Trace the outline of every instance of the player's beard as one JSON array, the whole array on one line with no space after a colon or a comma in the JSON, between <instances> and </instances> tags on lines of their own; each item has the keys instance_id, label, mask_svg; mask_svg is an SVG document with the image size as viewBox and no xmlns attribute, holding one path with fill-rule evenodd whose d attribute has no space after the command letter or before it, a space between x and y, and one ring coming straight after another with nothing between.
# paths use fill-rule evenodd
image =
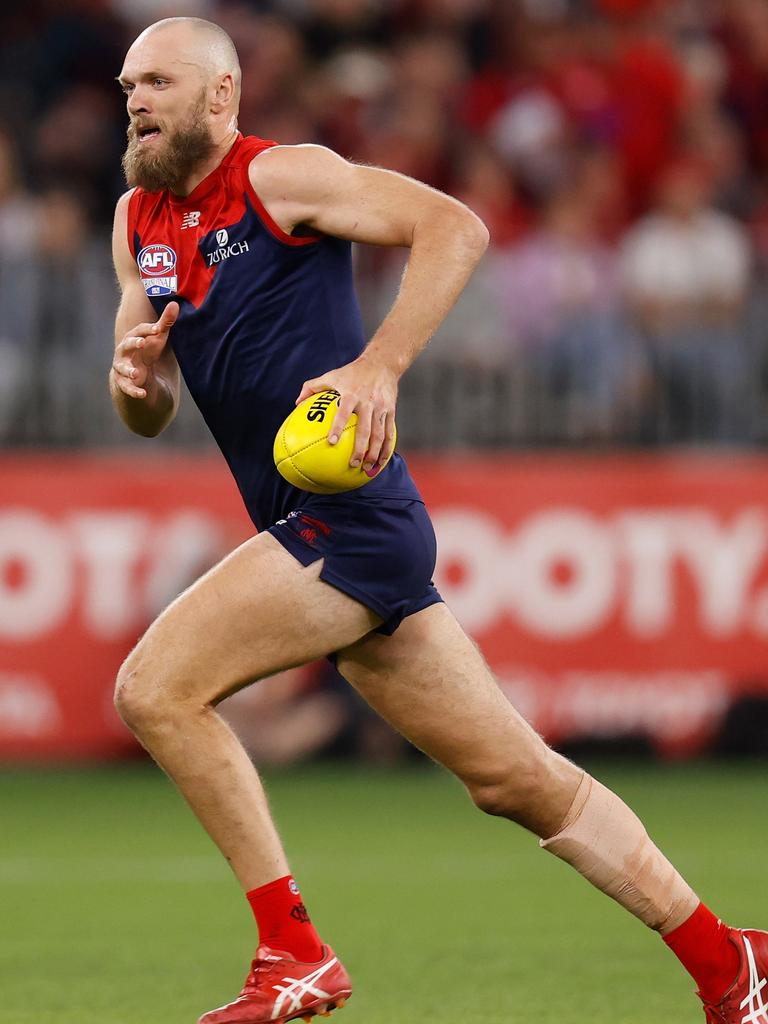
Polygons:
<instances>
[{"instance_id":1,"label":"player's beard","mask_svg":"<svg viewBox=\"0 0 768 1024\"><path fill-rule=\"evenodd\" d=\"M216 146L205 118L205 91L204 91L186 123L171 130L161 125L161 138L159 143L141 143L136 125L131 123L127 130L128 144L122 159L122 164L127 182L130 187L138 186L150 192L157 192L167 188L176 192L191 175L215 150Z\"/></svg>"}]
</instances>

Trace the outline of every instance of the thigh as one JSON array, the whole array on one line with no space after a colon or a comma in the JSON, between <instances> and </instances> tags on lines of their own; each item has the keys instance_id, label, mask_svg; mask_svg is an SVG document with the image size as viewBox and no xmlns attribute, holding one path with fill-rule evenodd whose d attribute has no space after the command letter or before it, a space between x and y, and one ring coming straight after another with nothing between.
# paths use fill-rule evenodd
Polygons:
<instances>
[{"instance_id":1,"label":"thigh","mask_svg":"<svg viewBox=\"0 0 768 1024\"><path fill-rule=\"evenodd\" d=\"M469 639L445 604L436 604L407 618L391 637L373 633L336 654L338 669L378 713L423 751L456 773L466 783L489 781L492 776L531 770L552 754L541 739L503 695L475 644Z\"/></svg>"},{"instance_id":2,"label":"thigh","mask_svg":"<svg viewBox=\"0 0 768 1024\"><path fill-rule=\"evenodd\" d=\"M304 567L272 537L265 533L248 540L186 590L156 619L129 658L126 668L151 678L154 688L172 690L175 697L213 704L251 682L284 669L311 661L359 639L380 624L381 618L360 603L318 578L323 562Z\"/></svg>"}]
</instances>

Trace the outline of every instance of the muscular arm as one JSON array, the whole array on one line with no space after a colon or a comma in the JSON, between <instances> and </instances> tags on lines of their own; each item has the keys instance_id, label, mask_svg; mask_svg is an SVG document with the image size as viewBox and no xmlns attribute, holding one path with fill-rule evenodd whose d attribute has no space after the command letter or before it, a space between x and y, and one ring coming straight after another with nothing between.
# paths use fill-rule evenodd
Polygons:
<instances>
[{"instance_id":1,"label":"muscular arm","mask_svg":"<svg viewBox=\"0 0 768 1024\"><path fill-rule=\"evenodd\" d=\"M132 432L149 437L156 436L172 421L178 407L180 375L174 354L167 342L169 330L176 317L178 306L172 302L158 321L147 297L127 242L127 210L130 193L126 193L118 202L115 214L113 236L113 259L121 291L121 300L115 323L115 354L109 377L109 386L113 403L120 417Z\"/></svg>"},{"instance_id":2,"label":"muscular arm","mask_svg":"<svg viewBox=\"0 0 768 1024\"><path fill-rule=\"evenodd\" d=\"M252 184L275 221L289 233L300 223L314 230L354 241L389 246L405 246L411 251L395 304L367 346L366 354L389 368L399 377L412 363L452 307L489 243L488 231L480 219L460 202L404 175L381 169L351 164L329 150L314 145L274 148L253 159L250 170Z\"/></svg>"},{"instance_id":3,"label":"muscular arm","mask_svg":"<svg viewBox=\"0 0 768 1024\"><path fill-rule=\"evenodd\" d=\"M361 465L372 474L386 462L394 446L396 398L399 378L414 361L455 302L488 245L489 233L481 220L460 202L408 177L390 171L351 164L325 148L311 145L272 148L253 159L249 169L252 185L278 226L290 234L297 225L353 241L410 248L410 253L396 301L358 360L306 382L297 401L328 387L338 390L341 397L328 440L335 443L353 411L358 415L351 466Z\"/></svg>"}]
</instances>

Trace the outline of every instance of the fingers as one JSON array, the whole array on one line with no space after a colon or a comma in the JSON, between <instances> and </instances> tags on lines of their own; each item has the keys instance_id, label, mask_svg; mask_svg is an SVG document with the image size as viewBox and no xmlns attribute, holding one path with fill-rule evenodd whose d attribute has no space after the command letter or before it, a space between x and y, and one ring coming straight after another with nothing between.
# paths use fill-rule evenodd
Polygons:
<instances>
[{"instance_id":1,"label":"fingers","mask_svg":"<svg viewBox=\"0 0 768 1024\"><path fill-rule=\"evenodd\" d=\"M159 357L165 345L167 332L152 334L149 329L154 329L156 325L141 324L132 329L132 333L127 335L116 345L115 354L115 360L122 359L129 361L132 366L141 366L155 362Z\"/></svg>"},{"instance_id":2,"label":"fingers","mask_svg":"<svg viewBox=\"0 0 768 1024\"><path fill-rule=\"evenodd\" d=\"M139 377L139 368L135 366L130 362L125 360L115 360L113 367L116 373L137 383L144 383L138 379Z\"/></svg>"},{"instance_id":3,"label":"fingers","mask_svg":"<svg viewBox=\"0 0 768 1024\"><path fill-rule=\"evenodd\" d=\"M356 400L354 396L347 396L341 395L339 402L339 406L331 426L328 439L331 444L336 444L342 432L347 425L352 414L356 409ZM350 464L354 465L353 461Z\"/></svg>"},{"instance_id":4,"label":"fingers","mask_svg":"<svg viewBox=\"0 0 768 1024\"><path fill-rule=\"evenodd\" d=\"M154 326L158 328L158 332L168 331L178 317L180 308L178 302L172 301L166 305L158 320Z\"/></svg>"},{"instance_id":5,"label":"fingers","mask_svg":"<svg viewBox=\"0 0 768 1024\"><path fill-rule=\"evenodd\" d=\"M143 384L147 374L147 362L144 356L152 354L146 348L152 343L143 337L127 336L116 346L113 362L113 368L117 374L130 379L139 385ZM154 361L150 357L149 362Z\"/></svg>"},{"instance_id":6,"label":"fingers","mask_svg":"<svg viewBox=\"0 0 768 1024\"><path fill-rule=\"evenodd\" d=\"M373 410L370 404L366 403L355 410L357 414L357 423L355 429L355 440L353 452L350 461L351 467L359 467L363 461L369 446L369 442L371 434Z\"/></svg>"},{"instance_id":7,"label":"fingers","mask_svg":"<svg viewBox=\"0 0 768 1024\"><path fill-rule=\"evenodd\" d=\"M388 462L394 451L396 440L395 415L393 411L389 411L386 416L384 444L383 443L380 455L377 461L378 468L380 468Z\"/></svg>"},{"instance_id":8,"label":"fingers","mask_svg":"<svg viewBox=\"0 0 768 1024\"><path fill-rule=\"evenodd\" d=\"M397 389L396 380L389 380L365 379L371 377L370 370L361 374L356 362L322 376L305 381L296 400L297 405L321 391L331 391L339 395L338 404L328 435L328 442L333 445L337 444L352 415L356 415L353 450L348 464L354 468L361 467L371 477L376 475L392 454L395 442L395 408Z\"/></svg>"},{"instance_id":9,"label":"fingers","mask_svg":"<svg viewBox=\"0 0 768 1024\"><path fill-rule=\"evenodd\" d=\"M363 469L368 473L379 463L383 444L385 439L387 416L386 410L377 410L371 422L370 436L367 447L364 451Z\"/></svg>"},{"instance_id":10,"label":"fingers","mask_svg":"<svg viewBox=\"0 0 768 1024\"><path fill-rule=\"evenodd\" d=\"M353 413L357 416L354 447L350 460L350 467L361 467L371 476L375 476L391 455L395 445L395 417L394 410L375 408L372 402L355 401L355 397L342 395L336 415L330 429L328 439L331 444L336 444Z\"/></svg>"},{"instance_id":11,"label":"fingers","mask_svg":"<svg viewBox=\"0 0 768 1024\"><path fill-rule=\"evenodd\" d=\"M175 300L167 305L156 322L139 324L116 345L112 369L115 385L123 393L132 398L143 399L147 397L148 391L146 386L152 372L149 368L159 358L167 339L168 332L178 318L180 306Z\"/></svg>"},{"instance_id":12,"label":"fingers","mask_svg":"<svg viewBox=\"0 0 768 1024\"><path fill-rule=\"evenodd\" d=\"M147 391L128 375L123 374L116 364L113 368L113 377L116 387L123 393L132 398L142 399L147 397Z\"/></svg>"},{"instance_id":13,"label":"fingers","mask_svg":"<svg viewBox=\"0 0 768 1024\"><path fill-rule=\"evenodd\" d=\"M132 328L132 335L141 338L149 338L159 333L159 321L154 323L141 323Z\"/></svg>"},{"instance_id":14,"label":"fingers","mask_svg":"<svg viewBox=\"0 0 768 1024\"><path fill-rule=\"evenodd\" d=\"M120 341L116 347L116 356L124 356L137 351L145 347L146 342L146 338L133 335L128 335Z\"/></svg>"},{"instance_id":15,"label":"fingers","mask_svg":"<svg viewBox=\"0 0 768 1024\"><path fill-rule=\"evenodd\" d=\"M114 380L118 388L127 395L134 398L146 398L147 392L144 386L148 376L148 371L141 354L147 343L145 338L134 335L128 335L116 347L112 367Z\"/></svg>"},{"instance_id":16,"label":"fingers","mask_svg":"<svg viewBox=\"0 0 768 1024\"><path fill-rule=\"evenodd\" d=\"M128 396L137 399L145 399L147 396L147 391L143 388L138 387L125 382L119 378L116 378L116 382L119 389Z\"/></svg>"},{"instance_id":17,"label":"fingers","mask_svg":"<svg viewBox=\"0 0 768 1024\"><path fill-rule=\"evenodd\" d=\"M163 311L157 321L153 323L141 323L132 329L132 336L138 338L152 339L153 336L162 335L168 332L178 318L179 312L179 304L175 301L168 304Z\"/></svg>"},{"instance_id":18,"label":"fingers","mask_svg":"<svg viewBox=\"0 0 768 1024\"><path fill-rule=\"evenodd\" d=\"M148 377L147 367L143 364L135 365L128 359L119 358L115 356L112 368L115 381L120 389L132 397L146 397L145 385Z\"/></svg>"},{"instance_id":19,"label":"fingers","mask_svg":"<svg viewBox=\"0 0 768 1024\"><path fill-rule=\"evenodd\" d=\"M321 391L331 389L331 386L327 386L322 383L320 378L304 382L300 393L296 400L295 404L298 405L304 400Z\"/></svg>"}]
</instances>

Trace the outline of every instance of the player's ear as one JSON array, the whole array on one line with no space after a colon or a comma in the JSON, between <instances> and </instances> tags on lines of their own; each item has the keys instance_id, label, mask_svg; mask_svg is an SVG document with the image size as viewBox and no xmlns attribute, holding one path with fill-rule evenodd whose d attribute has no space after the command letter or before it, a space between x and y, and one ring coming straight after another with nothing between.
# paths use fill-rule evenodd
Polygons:
<instances>
[{"instance_id":1,"label":"player's ear","mask_svg":"<svg viewBox=\"0 0 768 1024\"><path fill-rule=\"evenodd\" d=\"M235 88L233 78L231 73L227 72L219 78L214 95L212 107L214 112L218 112L229 105L233 98Z\"/></svg>"}]
</instances>

